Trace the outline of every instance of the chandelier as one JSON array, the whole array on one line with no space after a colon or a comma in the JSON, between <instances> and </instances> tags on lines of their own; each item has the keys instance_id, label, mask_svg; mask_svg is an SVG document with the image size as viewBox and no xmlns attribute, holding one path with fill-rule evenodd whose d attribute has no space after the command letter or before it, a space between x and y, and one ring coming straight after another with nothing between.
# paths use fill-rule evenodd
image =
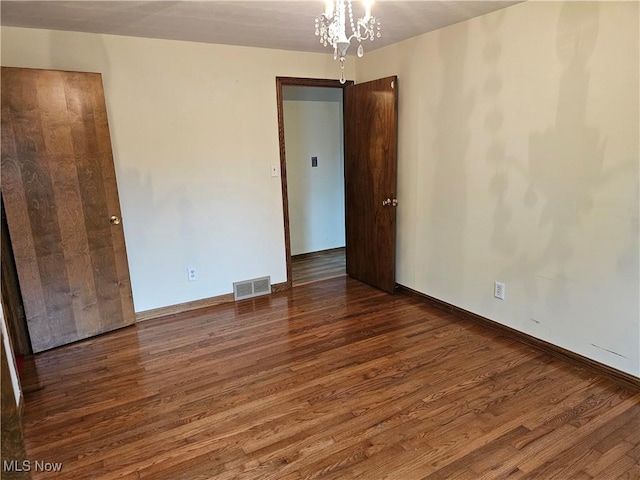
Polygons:
<instances>
[{"instance_id":1,"label":"chandelier","mask_svg":"<svg viewBox=\"0 0 640 480\"><path fill-rule=\"evenodd\" d=\"M315 34L320 37L320 43L326 46L331 45L334 49L334 58L340 61L341 72L340 83L344 84L346 80L344 74L344 67L347 51L353 38L359 42L357 56L362 57L364 53L362 40L373 40L380 37L380 21L371 15L371 7L374 0L364 0L365 8L365 16L354 21L352 0L326 0L325 12L316 17L315 24ZM347 37L347 14L351 30L351 34Z\"/></svg>"}]
</instances>

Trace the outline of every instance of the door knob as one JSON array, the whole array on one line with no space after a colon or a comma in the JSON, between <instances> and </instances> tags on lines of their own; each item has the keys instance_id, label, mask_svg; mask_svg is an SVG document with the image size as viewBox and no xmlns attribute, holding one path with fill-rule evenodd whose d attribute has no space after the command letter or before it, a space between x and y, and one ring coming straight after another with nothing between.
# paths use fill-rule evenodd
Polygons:
<instances>
[{"instance_id":1,"label":"door knob","mask_svg":"<svg viewBox=\"0 0 640 480\"><path fill-rule=\"evenodd\" d=\"M394 198L392 201L392 205L393 207L397 207L398 203L398 200Z\"/></svg>"},{"instance_id":2,"label":"door knob","mask_svg":"<svg viewBox=\"0 0 640 480\"><path fill-rule=\"evenodd\" d=\"M117 216L116 215L112 215L110 218L110 223L114 225L118 225L121 223L121 219Z\"/></svg>"},{"instance_id":3,"label":"door knob","mask_svg":"<svg viewBox=\"0 0 640 480\"><path fill-rule=\"evenodd\" d=\"M386 207L387 206L391 206L392 204L392 200L389 198L386 199L382 201L382 206Z\"/></svg>"}]
</instances>

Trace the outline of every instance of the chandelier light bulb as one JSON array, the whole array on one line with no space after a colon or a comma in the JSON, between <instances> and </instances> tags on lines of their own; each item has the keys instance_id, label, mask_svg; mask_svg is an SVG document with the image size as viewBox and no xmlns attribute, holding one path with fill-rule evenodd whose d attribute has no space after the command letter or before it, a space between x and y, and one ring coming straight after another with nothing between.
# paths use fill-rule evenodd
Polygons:
<instances>
[{"instance_id":1,"label":"chandelier light bulb","mask_svg":"<svg viewBox=\"0 0 640 480\"><path fill-rule=\"evenodd\" d=\"M374 2L374 0L364 0L365 8L365 15L363 19L364 22L368 22L371 17L371 9Z\"/></svg>"},{"instance_id":2,"label":"chandelier light bulb","mask_svg":"<svg viewBox=\"0 0 640 480\"><path fill-rule=\"evenodd\" d=\"M334 4L333 0L325 0L325 10L324 15L328 18L332 17L334 12Z\"/></svg>"},{"instance_id":3,"label":"chandelier light bulb","mask_svg":"<svg viewBox=\"0 0 640 480\"><path fill-rule=\"evenodd\" d=\"M364 16L360 18L354 17L352 0L325 0L325 8L323 13L315 18L315 32L324 46L331 46L334 50L334 59L340 61L341 69L340 82L345 84L344 67L347 51L353 38L359 43L357 51L358 57L363 57L364 51L361 41L366 40L372 41L376 38L380 38L380 21L372 16L372 6L375 0L364 0ZM351 32L346 31L348 25Z\"/></svg>"}]
</instances>

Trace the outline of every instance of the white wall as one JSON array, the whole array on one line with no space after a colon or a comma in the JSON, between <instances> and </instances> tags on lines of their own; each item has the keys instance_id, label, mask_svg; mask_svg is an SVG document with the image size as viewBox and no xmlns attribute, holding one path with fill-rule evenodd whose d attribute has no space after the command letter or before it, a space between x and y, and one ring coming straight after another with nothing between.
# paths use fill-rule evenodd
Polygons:
<instances>
[{"instance_id":1,"label":"white wall","mask_svg":"<svg viewBox=\"0 0 640 480\"><path fill-rule=\"evenodd\" d=\"M107 35L2 27L2 65L10 66L100 72L103 76L136 312L232 292L233 281L269 275L273 283L286 281L283 218L280 179L270 177L270 164L279 162L275 76L337 78L340 70L331 55L304 53ZM187 282L187 266L196 266L199 271L199 281ZM354 77L353 62L347 65L349 78Z\"/></svg>"},{"instance_id":2,"label":"white wall","mask_svg":"<svg viewBox=\"0 0 640 480\"><path fill-rule=\"evenodd\" d=\"M399 154L397 279L401 284L640 377L639 232L639 38L637 2L527 2L366 54L356 67L358 82L394 74L399 75ZM506 282L506 301L493 299L494 280Z\"/></svg>"},{"instance_id":3,"label":"white wall","mask_svg":"<svg viewBox=\"0 0 640 480\"><path fill-rule=\"evenodd\" d=\"M345 246L344 179L344 162L342 105L342 90L334 88L301 87L285 86L283 90L283 99L288 196L291 242L291 254L295 255ZM318 167L312 167L311 159L312 155L318 157Z\"/></svg>"}]
</instances>

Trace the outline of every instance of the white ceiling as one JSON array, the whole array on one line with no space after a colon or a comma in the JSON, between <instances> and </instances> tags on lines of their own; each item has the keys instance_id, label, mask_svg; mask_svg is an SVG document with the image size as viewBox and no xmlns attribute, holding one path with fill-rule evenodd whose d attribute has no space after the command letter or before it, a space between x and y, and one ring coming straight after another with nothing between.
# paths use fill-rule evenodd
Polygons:
<instances>
[{"instance_id":1,"label":"white ceiling","mask_svg":"<svg viewBox=\"0 0 640 480\"><path fill-rule=\"evenodd\" d=\"M328 52L330 47L323 47L314 33L315 16L325 8L323 0L289 1L129 1L51 1L1 0L1 25L158 38L314 52ZM372 13L382 21L382 38L365 43L365 52L502 8L520 2L514 1L402 0L377 0ZM362 3L354 0L354 15L362 16Z\"/></svg>"}]
</instances>

